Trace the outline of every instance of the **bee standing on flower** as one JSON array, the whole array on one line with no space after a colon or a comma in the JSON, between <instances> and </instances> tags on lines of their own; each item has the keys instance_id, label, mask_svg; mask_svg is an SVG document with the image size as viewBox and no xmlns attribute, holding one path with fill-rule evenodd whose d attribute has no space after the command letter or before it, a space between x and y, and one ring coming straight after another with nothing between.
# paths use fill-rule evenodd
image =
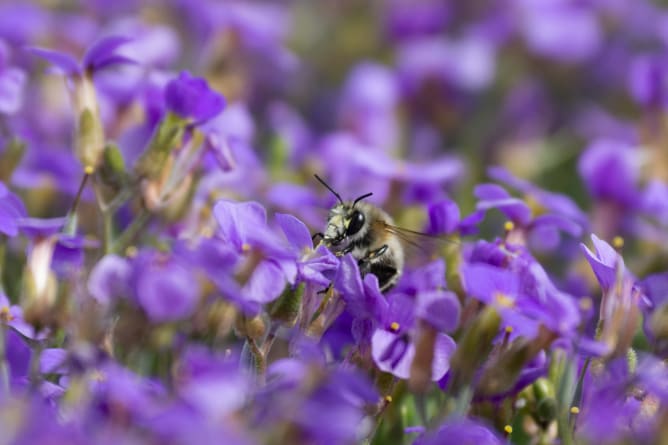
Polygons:
<instances>
[{"instance_id":1,"label":"bee standing on flower","mask_svg":"<svg viewBox=\"0 0 668 445\"><path fill-rule=\"evenodd\" d=\"M330 210L327 225L324 233L314 235L322 237L322 242L329 248L335 250L338 255L352 254L357 261L362 275L371 273L377 276L379 283L380 290L385 291L391 288L398 280L402 273L404 265L404 250L400 239L408 240L400 235L407 230L395 227L391 217L384 210L363 201L373 193L364 194L353 201L343 201L340 195L319 177L315 175L316 179L335 195L339 203Z\"/></svg>"}]
</instances>

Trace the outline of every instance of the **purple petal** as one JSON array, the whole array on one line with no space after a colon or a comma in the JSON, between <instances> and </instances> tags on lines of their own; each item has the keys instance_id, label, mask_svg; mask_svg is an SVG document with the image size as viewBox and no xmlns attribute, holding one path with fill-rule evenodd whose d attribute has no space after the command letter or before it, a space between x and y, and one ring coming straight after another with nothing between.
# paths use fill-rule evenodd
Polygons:
<instances>
[{"instance_id":1,"label":"purple petal","mask_svg":"<svg viewBox=\"0 0 668 445\"><path fill-rule=\"evenodd\" d=\"M204 79L191 76L189 73L184 71L175 79L168 83L165 91L167 107L173 112L182 117L187 118L192 118L199 123L209 120L219 114L225 106L225 100L222 95L210 89L208 84Z\"/></svg>"},{"instance_id":2,"label":"purple petal","mask_svg":"<svg viewBox=\"0 0 668 445\"><path fill-rule=\"evenodd\" d=\"M247 284L243 287L243 292L247 301L258 302L262 304L270 302L278 298L284 289L286 284L286 278L281 268L275 262L264 260L255 269Z\"/></svg>"},{"instance_id":3,"label":"purple petal","mask_svg":"<svg viewBox=\"0 0 668 445\"><path fill-rule=\"evenodd\" d=\"M416 316L427 322L436 329L443 332L452 332L457 328L461 309L459 301L454 293L441 291L433 291L418 294Z\"/></svg>"},{"instance_id":4,"label":"purple petal","mask_svg":"<svg viewBox=\"0 0 668 445\"><path fill-rule=\"evenodd\" d=\"M217 221L221 227L221 234L226 241L233 244L240 251L244 243L248 242L251 233L259 227L266 227L266 213L262 205L256 202L248 202L240 203L222 200L215 204L213 211Z\"/></svg>"},{"instance_id":5,"label":"purple petal","mask_svg":"<svg viewBox=\"0 0 668 445\"><path fill-rule=\"evenodd\" d=\"M47 374L58 373L62 374L65 370L65 366L68 354L68 350L57 348L47 348L40 354L40 372Z\"/></svg>"},{"instance_id":6,"label":"purple petal","mask_svg":"<svg viewBox=\"0 0 668 445\"><path fill-rule=\"evenodd\" d=\"M602 289L606 290L613 286L616 281L617 275L617 267L624 267L624 262L620 255L606 242L600 239L593 233L591 237L596 253L593 253L586 245L581 244L582 249L600 284Z\"/></svg>"},{"instance_id":7,"label":"purple petal","mask_svg":"<svg viewBox=\"0 0 668 445\"><path fill-rule=\"evenodd\" d=\"M128 280L131 274L131 266L127 260L116 255L107 255L100 260L93 268L90 274L88 282L88 290L93 298L102 304L107 304L111 303L117 298L129 294Z\"/></svg>"},{"instance_id":8,"label":"purple petal","mask_svg":"<svg viewBox=\"0 0 668 445\"><path fill-rule=\"evenodd\" d=\"M479 264L475 263L462 266L461 273L464 286L467 292L474 297L488 304L493 304L497 295L501 294L506 296L513 297L517 296L519 289L519 280L516 274L508 270L484 264Z\"/></svg>"},{"instance_id":9,"label":"purple petal","mask_svg":"<svg viewBox=\"0 0 668 445\"><path fill-rule=\"evenodd\" d=\"M116 63L120 63L135 62L128 58L115 53L118 48L132 40L131 38L120 36L112 36L103 38L92 45L87 51L83 58L83 65L88 69L95 71Z\"/></svg>"},{"instance_id":10,"label":"purple petal","mask_svg":"<svg viewBox=\"0 0 668 445\"><path fill-rule=\"evenodd\" d=\"M31 53L48 61L57 67L61 72L63 74L67 76L78 75L82 74L82 71L76 59L68 54L44 48L30 48L27 50Z\"/></svg>"},{"instance_id":11,"label":"purple petal","mask_svg":"<svg viewBox=\"0 0 668 445\"><path fill-rule=\"evenodd\" d=\"M286 236L291 245L298 249L300 251L307 249L312 249L313 247L311 236L306 226L297 218L288 214L277 213L275 216L276 220Z\"/></svg>"}]
</instances>

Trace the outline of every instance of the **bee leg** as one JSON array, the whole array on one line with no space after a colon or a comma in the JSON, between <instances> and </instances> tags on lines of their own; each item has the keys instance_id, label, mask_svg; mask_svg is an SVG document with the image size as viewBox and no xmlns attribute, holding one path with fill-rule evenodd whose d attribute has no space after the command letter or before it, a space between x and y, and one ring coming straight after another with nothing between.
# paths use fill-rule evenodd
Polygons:
<instances>
[{"instance_id":1,"label":"bee leg","mask_svg":"<svg viewBox=\"0 0 668 445\"><path fill-rule=\"evenodd\" d=\"M368 257L370 259L379 257L383 255L388 249L388 245L386 244L373 251L369 252Z\"/></svg>"}]
</instances>

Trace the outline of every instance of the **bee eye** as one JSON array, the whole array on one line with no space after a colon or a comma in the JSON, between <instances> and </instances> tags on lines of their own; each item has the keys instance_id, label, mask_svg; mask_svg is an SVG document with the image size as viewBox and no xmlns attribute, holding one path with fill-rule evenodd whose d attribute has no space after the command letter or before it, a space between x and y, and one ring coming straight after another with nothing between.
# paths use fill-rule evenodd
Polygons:
<instances>
[{"instance_id":1,"label":"bee eye","mask_svg":"<svg viewBox=\"0 0 668 445\"><path fill-rule=\"evenodd\" d=\"M364 214L362 212L355 210L351 217L350 222L347 229L346 233L347 237L356 233L361 229L364 224L365 220Z\"/></svg>"}]
</instances>

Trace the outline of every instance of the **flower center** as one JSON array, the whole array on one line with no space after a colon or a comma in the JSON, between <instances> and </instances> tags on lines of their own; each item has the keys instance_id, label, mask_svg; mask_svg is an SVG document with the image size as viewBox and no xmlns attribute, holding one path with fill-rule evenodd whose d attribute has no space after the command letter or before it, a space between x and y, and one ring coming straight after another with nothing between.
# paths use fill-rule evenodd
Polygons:
<instances>
[{"instance_id":1,"label":"flower center","mask_svg":"<svg viewBox=\"0 0 668 445\"><path fill-rule=\"evenodd\" d=\"M503 308L510 308L514 307L515 302L513 298L503 293L499 292L495 294L495 300L498 305Z\"/></svg>"}]
</instances>

